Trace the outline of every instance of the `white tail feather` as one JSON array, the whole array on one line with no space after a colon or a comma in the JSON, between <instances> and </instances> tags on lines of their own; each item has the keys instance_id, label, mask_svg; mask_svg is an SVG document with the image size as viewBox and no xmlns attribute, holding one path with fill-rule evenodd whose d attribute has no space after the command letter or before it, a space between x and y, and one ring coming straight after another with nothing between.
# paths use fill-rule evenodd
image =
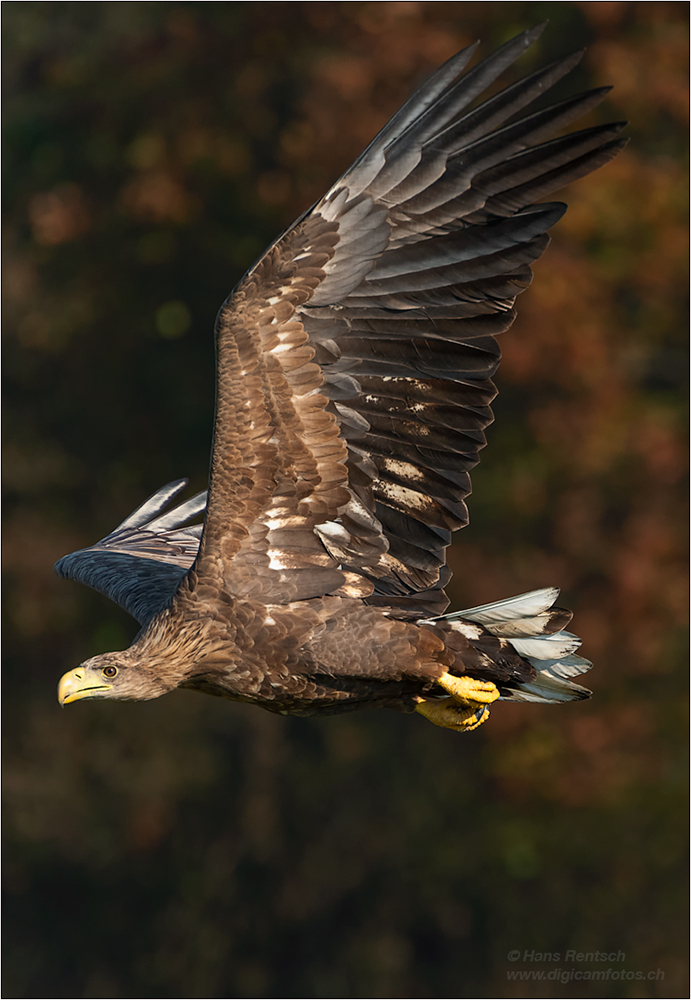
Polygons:
<instances>
[{"instance_id":1,"label":"white tail feather","mask_svg":"<svg viewBox=\"0 0 691 1000\"><path fill-rule=\"evenodd\" d=\"M553 606L558 597L560 592L558 588L550 587L529 592L507 599L450 614L444 617L448 619L461 618L485 625L533 617L541 614Z\"/></svg>"},{"instance_id":2,"label":"white tail feather","mask_svg":"<svg viewBox=\"0 0 691 1000\"><path fill-rule=\"evenodd\" d=\"M574 654L581 644L580 638L564 630L549 634L544 634L551 622L558 620L559 612L549 613L559 595L559 589L551 587L530 592L496 602L421 621L422 624L443 620L478 624L496 636L507 640L519 654L529 661L537 670L537 676L531 681L518 684L509 692L501 696L503 700L556 703L587 698L591 694L589 690L573 682L571 678L587 671L593 665L586 659Z\"/></svg>"},{"instance_id":3,"label":"white tail feather","mask_svg":"<svg viewBox=\"0 0 691 1000\"><path fill-rule=\"evenodd\" d=\"M539 672L536 678L531 682L525 682L507 695L502 695L502 700L548 703L560 703L588 698L591 693L588 689L574 683L560 681L550 676L545 672Z\"/></svg>"},{"instance_id":4,"label":"white tail feather","mask_svg":"<svg viewBox=\"0 0 691 1000\"><path fill-rule=\"evenodd\" d=\"M545 635L524 639L509 638L510 643L519 654L533 661L558 660L574 652L580 647L582 640L571 633L564 631L549 635Z\"/></svg>"}]
</instances>

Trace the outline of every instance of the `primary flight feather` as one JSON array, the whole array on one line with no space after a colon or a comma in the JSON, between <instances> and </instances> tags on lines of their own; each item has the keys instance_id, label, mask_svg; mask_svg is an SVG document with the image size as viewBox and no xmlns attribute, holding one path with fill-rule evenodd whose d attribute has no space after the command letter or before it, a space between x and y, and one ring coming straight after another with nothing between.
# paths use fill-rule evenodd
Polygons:
<instances>
[{"instance_id":1,"label":"primary flight feather","mask_svg":"<svg viewBox=\"0 0 691 1000\"><path fill-rule=\"evenodd\" d=\"M62 558L55 570L107 594L143 625L131 648L94 657L61 678L58 697L62 704L87 698L152 699L179 686L244 701L284 714L334 713L376 705L419 713L439 725L465 732L484 722L495 699L556 702L589 696L573 679L591 665L575 653L581 641L564 630L572 615L554 606L559 592L553 587L445 616L446 552L453 531L466 524L470 472L484 444L500 353L495 337L513 324L515 298L531 283L530 265L547 247L547 231L565 212L564 204L535 202L607 162L623 147L619 122L549 138L596 105L610 88L589 91L525 116L524 110L577 64L580 53L553 63L479 103L481 93L539 37L541 26L519 36L465 73L476 46L463 50L441 67L396 114L344 176L261 257L223 304L217 320L217 401L209 491L163 513L187 483L182 479L162 488L100 543ZM206 508L204 526L188 524Z\"/></svg>"}]
</instances>

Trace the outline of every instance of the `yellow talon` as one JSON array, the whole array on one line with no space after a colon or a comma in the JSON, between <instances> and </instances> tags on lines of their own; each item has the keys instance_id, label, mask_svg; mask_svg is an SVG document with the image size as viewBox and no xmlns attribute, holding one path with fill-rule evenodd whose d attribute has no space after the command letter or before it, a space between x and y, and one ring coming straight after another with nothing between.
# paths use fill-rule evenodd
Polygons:
<instances>
[{"instance_id":1,"label":"yellow talon","mask_svg":"<svg viewBox=\"0 0 691 1000\"><path fill-rule=\"evenodd\" d=\"M494 683L490 681L483 681L467 676L456 676L446 672L436 681L458 704L470 706L489 705L500 697L499 691Z\"/></svg>"},{"instance_id":2,"label":"yellow talon","mask_svg":"<svg viewBox=\"0 0 691 1000\"><path fill-rule=\"evenodd\" d=\"M428 700L420 699L415 710L435 725L456 730L460 732L468 732L477 728L489 718L489 710L483 705L463 708L452 698L448 698L441 700Z\"/></svg>"}]
</instances>

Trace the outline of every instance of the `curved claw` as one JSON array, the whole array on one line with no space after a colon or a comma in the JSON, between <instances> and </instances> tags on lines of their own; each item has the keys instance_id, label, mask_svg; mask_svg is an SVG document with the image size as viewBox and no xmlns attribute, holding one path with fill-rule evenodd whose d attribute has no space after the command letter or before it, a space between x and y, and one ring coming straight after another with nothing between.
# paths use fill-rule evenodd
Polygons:
<instances>
[{"instance_id":1,"label":"curved claw","mask_svg":"<svg viewBox=\"0 0 691 1000\"><path fill-rule=\"evenodd\" d=\"M489 710L484 705L467 707L461 707L452 697L440 700L426 700L421 698L416 706L415 710L437 726L448 728L461 732L468 732L477 728L489 718Z\"/></svg>"}]
</instances>

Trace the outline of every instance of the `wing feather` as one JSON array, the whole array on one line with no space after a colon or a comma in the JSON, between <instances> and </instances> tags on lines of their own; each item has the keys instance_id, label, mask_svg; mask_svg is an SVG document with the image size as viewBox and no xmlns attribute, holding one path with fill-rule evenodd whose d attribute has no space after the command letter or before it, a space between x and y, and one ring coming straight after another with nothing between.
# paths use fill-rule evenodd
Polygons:
<instances>
[{"instance_id":1,"label":"wing feather","mask_svg":"<svg viewBox=\"0 0 691 1000\"><path fill-rule=\"evenodd\" d=\"M105 595L125 609L143 625L169 604L181 581L197 556L203 524L188 525L188 521L203 514L206 504L206 491L163 513L165 509L187 484L186 478L168 484L157 491L105 538L91 546L65 556L55 564L55 572L61 577L76 580Z\"/></svg>"},{"instance_id":2,"label":"wing feather","mask_svg":"<svg viewBox=\"0 0 691 1000\"><path fill-rule=\"evenodd\" d=\"M261 592L269 599L284 600L338 591L340 572L353 573L374 588L369 598L394 594L404 600L424 591L426 605L443 606L444 553L453 531L467 523L468 474L484 445L500 352L495 340L515 319L515 299L531 281L530 265L548 246L547 232L566 210L560 203L533 205L533 201L605 162L620 149L619 124L595 127L552 139L552 135L603 100L609 88L600 88L515 118L579 63L579 52L527 76L479 104L474 101L540 34L542 26L524 33L460 77L471 53L468 49L448 62L415 94L325 197L269 251L225 305L219 327L219 399L210 510L204 544L215 529L227 545L220 577L233 593ZM231 503L236 514L242 494L238 469L217 488L215 470L235 445L223 435L251 437L260 426L274 432L242 472L245 484L264 484L259 510L246 508L245 521L226 527ZM254 336L253 373L265 369L261 388L242 374L241 361L225 370L223 358ZM235 398L242 412L220 413L225 399ZM300 560L322 573L300 579ZM244 431L241 427L261 399L260 411ZM247 533L254 518L271 529ZM319 561L314 544L331 557L331 566ZM228 488L225 501L214 511L215 497Z\"/></svg>"}]
</instances>

